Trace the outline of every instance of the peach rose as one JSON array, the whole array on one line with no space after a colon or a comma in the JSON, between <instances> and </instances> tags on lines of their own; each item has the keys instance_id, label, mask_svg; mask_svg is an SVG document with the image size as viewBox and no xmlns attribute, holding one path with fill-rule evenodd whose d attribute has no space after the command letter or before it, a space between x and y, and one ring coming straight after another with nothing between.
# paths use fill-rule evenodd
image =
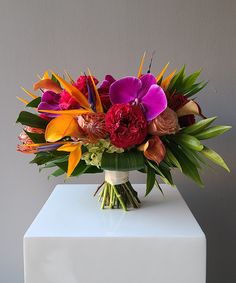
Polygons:
<instances>
[{"instance_id":1,"label":"peach rose","mask_svg":"<svg viewBox=\"0 0 236 283\"><path fill-rule=\"evenodd\" d=\"M171 109L167 107L164 111L149 123L148 128L148 133L152 135L156 135L160 136L174 134L179 131L180 127L178 122L178 118L176 113Z\"/></svg>"}]
</instances>

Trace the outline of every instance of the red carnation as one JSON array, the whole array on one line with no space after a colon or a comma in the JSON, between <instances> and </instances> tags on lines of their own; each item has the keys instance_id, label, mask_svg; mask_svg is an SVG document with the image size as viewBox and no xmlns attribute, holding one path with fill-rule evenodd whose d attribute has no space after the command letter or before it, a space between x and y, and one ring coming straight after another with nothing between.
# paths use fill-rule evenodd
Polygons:
<instances>
[{"instance_id":1,"label":"red carnation","mask_svg":"<svg viewBox=\"0 0 236 283\"><path fill-rule=\"evenodd\" d=\"M83 94L86 94L88 91L87 86L87 82L86 84L87 78L92 86L92 82L90 76L85 76L81 75L74 84L74 86L78 88ZM98 83L98 80L94 77L93 78L95 85L99 84Z\"/></svg>"},{"instance_id":2,"label":"red carnation","mask_svg":"<svg viewBox=\"0 0 236 283\"><path fill-rule=\"evenodd\" d=\"M110 134L110 139L112 144L118 147L123 148L127 148L139 144L143 142L147 134L147 122L143 113L140 107L131 105L127 103L121 104L116 104L111 107L107 113L105 121L107 130Z\"/></svg>"}]
</instances>

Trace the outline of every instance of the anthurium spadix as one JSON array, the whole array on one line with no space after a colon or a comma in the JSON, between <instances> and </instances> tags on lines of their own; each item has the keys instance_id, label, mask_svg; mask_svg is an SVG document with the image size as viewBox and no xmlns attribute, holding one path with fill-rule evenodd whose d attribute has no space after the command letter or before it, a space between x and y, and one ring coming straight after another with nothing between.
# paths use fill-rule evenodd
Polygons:
<instances>
[{"instance_id":1,"label":"anthurium spadix","mask_svg":"<svg viewBox=\"0 0 236 283\"><path fill-rule=\"evenodd\" d=\"M111 85L110 90L110 97L112 104L128 103L139 104L143 108L147 121L151 121L153 119L165 110L167 106L167 101L166 96L162 88L156 84L156 78L151 74L145 74L139 78L133 77L125 77L121 79L116 81Z\"/></svg>"}]
</instances>

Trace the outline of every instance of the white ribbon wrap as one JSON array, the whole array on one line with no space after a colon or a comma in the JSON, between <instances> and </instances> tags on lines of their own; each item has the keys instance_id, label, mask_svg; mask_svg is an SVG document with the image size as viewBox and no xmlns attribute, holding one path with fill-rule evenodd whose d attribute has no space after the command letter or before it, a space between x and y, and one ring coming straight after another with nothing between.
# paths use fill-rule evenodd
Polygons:
<instances>
[{"instance_id":1,"label":"white ribbon wrap","mask_svg":"<svg viewBox=\"0 0 236 283\"><path fill-rule=\"evenodd\" d=\"M104 170L105 174L105 181L111 184L112 185L116 185L123 184L129 181L129 172L127 171L124 172L120 171L116 171Z\"/></svg>"}]
</instances>

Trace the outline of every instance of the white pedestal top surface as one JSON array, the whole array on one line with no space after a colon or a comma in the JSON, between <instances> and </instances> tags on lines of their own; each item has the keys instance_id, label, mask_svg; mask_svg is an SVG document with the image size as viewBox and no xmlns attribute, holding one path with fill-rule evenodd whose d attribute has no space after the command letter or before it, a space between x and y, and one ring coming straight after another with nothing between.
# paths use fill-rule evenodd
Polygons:
<instances>
[{"instance_id":1,"label":"white pedestal top surface","mask_svg":"<svg viewBox=\"0 0 236 283\"><path fill-rule=\"evenodd\" d=\"M205 236L177 189L163 184L164 197L155 187L148 197L144 198L145 185L134 185L142 202L141 208L126 212L120 209L101 209L97 199L93 197L98 185L84 185L58 185L53 192L26 233L24 239L24 263L25 283L102 283L107 282L122 283L205 283L206 265L206 243Z\"/></svg>"},{"instance_id":2,"label":"white pedestal top surface","mask_svg":"<svg viewBox=\"0 0 236 283\"><path fill-rule=\"evenodd\" d=\"M164 196L155 187L148 197L144 197L145 189L145 185L141 183L133 186L138 192L143 205L138 209L133 209L127 212L120 209L101 209L96 197L92 197L98 186L99 185L71 184L57 185L51 195L26 233L24 238L39 237L203 237L205 236L177 189L167 185L162 185Z\"/></svg>"}]
</instances>

